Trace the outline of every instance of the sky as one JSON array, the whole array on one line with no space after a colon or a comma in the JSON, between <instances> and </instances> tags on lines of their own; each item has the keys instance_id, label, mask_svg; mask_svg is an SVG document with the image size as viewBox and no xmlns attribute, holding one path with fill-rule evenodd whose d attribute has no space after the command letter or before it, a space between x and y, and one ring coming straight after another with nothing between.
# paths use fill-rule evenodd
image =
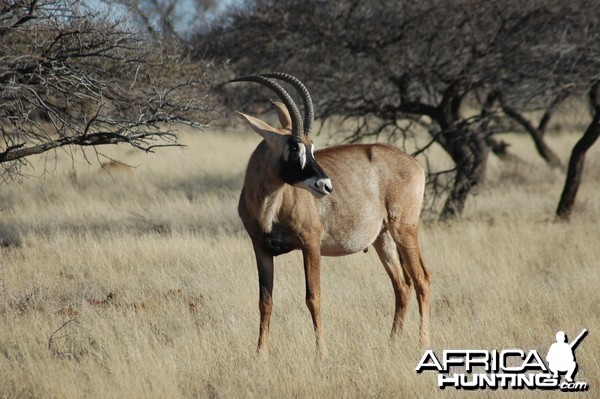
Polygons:
<instances>
[{"instance_id":1,"label":"sky","mask_svg":"<svg viewBox=\"0 0 600 399\"><path fill-rule=\"evenodd\" d=\"M194 11L194 0L179 0L180 6L178 6L175 12L176 19L174 19L175 29L184 35L187 33L186 31L197 23L196 19L197 15ZM117 5L109 6L110 0L84 0L82 3L92 9L114 14L115 19L125 16L125 11L123 7ZM207 21L209 22L222 13L230 6L234 6L243 4L245 0L218 0L218 5L214 11L207 15Z\"/></svg>"}]
</instances>

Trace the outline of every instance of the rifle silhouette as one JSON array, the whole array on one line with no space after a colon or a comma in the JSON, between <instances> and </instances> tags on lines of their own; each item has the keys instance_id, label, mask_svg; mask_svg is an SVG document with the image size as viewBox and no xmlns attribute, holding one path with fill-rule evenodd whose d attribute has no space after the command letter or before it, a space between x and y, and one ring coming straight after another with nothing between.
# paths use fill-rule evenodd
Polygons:
<instances>
[{"instance_id":1,"label":"rifle silhouette","mask_svg":"<svg viewBox=\"0 0 600 399\"><path fill-rule=\"evenodd\" d=\"M587 329L583 329L582 331L569 345L572 350L574 350L577 345L587 336L588 332L588 330Z\"/></svg>"}]
</instances>

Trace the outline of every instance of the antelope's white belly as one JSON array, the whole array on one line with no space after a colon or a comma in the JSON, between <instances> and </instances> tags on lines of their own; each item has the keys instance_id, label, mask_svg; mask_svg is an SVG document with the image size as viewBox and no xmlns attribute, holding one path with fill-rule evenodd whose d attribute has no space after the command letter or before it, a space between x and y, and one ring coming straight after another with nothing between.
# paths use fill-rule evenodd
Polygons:
<instances>
[{"instance_id":1,"label":"antelope's white belly","mask_svg":"<svg viewBox=\"0 0 600 399\"><path fill-rule=\"evenodd\" d=\"M373 243L380 233L383 227L383 218L379 212L365 212L361 214L351 215L346 215L346 217L332 220L324 223L325 230L321 242L321 254L325 256L340 256L354 253L365 250Z\"/></svg>"}]
</instances>

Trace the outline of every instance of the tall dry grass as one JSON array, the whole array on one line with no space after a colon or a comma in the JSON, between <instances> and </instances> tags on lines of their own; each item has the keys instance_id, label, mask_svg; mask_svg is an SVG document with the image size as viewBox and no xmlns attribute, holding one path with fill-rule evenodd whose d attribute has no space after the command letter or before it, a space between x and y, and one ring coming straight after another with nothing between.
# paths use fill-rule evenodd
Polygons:
<instances>
[{"instance_id":1,"label":"tall dry grass","mask_svg":"<svg viewBox=\"0 0 600 399\"><path fill-rule=\"evenodd\" d=\"M438 391L433 374L416 375L414 369L423 351L418 346L416 300L411 305L403 336L395 345L387 341L394 309L391 283L373 251L340 258L325 258L322 271L324 324L329 356L321 361L316 357L310 318L304 303L304 285L300 254L293 253L277 258L270 356L265 360L256 359L255 348L258 331L257 280L251 245L236 215L237 196L242 184L245 163L259 138L251 133L213 132L184 135L185 149L170 149L146 156L121 147L109 150L110 156L135 167L129 172L100 170L97 163L59 161L54 173L0 189L0 232L4 245L0 252L0 397L349 397L464 397L466 391ZM598 147L591 151L572 223L556 223L553 216L564 178L563 172L548 169L537 157L527 137L506 136L523 162L490 161L487 185L470 199L463 219L444 225L428 217L421 229L423 253L432 273L432 342L434 348L536 349L544 355L559 329L573 337L584 327L591 331L577 351L580 378L592 386L582 397L596 397L600 383L600 322L599 225L600 167ZM549 142L565 161L578 134L551 135ZM549 392L473 392L477 396L538 397ZM42 175L42 159L35 161L33 174Z\"/></svg>"}]
</instances>

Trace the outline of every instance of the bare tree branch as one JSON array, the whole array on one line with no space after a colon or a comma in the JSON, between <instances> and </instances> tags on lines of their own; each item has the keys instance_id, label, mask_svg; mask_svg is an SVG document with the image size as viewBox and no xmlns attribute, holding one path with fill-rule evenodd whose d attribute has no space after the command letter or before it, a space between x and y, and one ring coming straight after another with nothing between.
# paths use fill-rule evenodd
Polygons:
<instances>
[{"instance_id":1,"label":"bare tree branch","mask_svg":"<svg viewBox=\"0 0 600 399\"><path fill-rule=\"evenodd\" d=\"M203 63L190 61L168 47L163 47L128 29L119 21L115 21L88 8L78 0L51 0L29 1L22 0L0 8L0 144L0 175L4 181L12 180L27 163L25 157L71 146L95 146L109 144L126 143L140 150L149 151L162 147L179 145L176 130L178 124L201 127L209 121L214 106L208 102L209 71Z\"/></svg>"}]
</instances>

